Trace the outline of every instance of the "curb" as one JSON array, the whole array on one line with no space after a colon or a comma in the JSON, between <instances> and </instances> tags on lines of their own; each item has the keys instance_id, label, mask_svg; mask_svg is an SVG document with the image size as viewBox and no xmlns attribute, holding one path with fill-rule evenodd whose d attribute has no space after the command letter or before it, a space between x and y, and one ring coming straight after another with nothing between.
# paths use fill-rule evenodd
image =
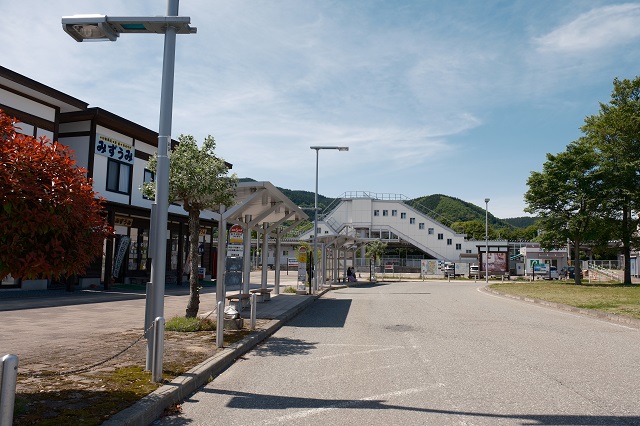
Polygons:
<instances>
[{"instance_id":1,"label":"curb","mask_svg":"<svg viewBox=\"0 0 640 426\"><path fill-rule=\"evenodd\" d=\"M485 286L480 289L487 293L522 301L560 310L589 317L616 323L621 324L640 329L640 319L637 319L590 309L576 307L555 302L552 302L540 299L506 293Z\"/></svg>"},{"instance_id":2,"label":"curb","mask_svg":"<svg viewBox=\"0 0 640 426\"><path fill-rule=\"evenodd\" d=\"M225 348L217 354L164 385L132 405L113 416L101 425L106 426L147 426L160 417L166 408L180 402L210 381L229 367L240 357L255 347L264 340L273 334L288 321L297 315L313 302L330 290L326 289L314 297L308 299L269 322L265 329L256 332Z\"/></svg>"}]
</instances>

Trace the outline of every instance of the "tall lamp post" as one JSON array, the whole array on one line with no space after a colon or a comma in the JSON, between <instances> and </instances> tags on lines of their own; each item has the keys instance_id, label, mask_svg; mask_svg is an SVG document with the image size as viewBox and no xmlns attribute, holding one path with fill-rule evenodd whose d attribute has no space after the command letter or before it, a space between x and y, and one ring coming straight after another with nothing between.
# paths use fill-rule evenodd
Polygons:
<instances>
[{"instance_id":1,"label":"tall lamp post","mask_svg":"<svg viewBox=\"0 0 640 426\"><path fill-rule=\"evenodd\" d=\"M489 261L488 238L488 203L490 200L489 198L485 198L485 254L485 280L488 285L488 279L489 273L488 269Z\"/></svg>"},{"instance_id":2,"label":"tall lamp post","mask_svg":"<svg viewBox=\"0 0 640 426\"><path fill-rule=\"evenodd\" d=\"M319 155L319 150L328 150L349 151L349 147L329 146L311 146L310 149L314 149L316 152L316 162L315 185L314 219L314 230L313 253L313 266L312 270L313 278L313 290L317 291L318 287L317 278L317 273L316 269L318 263L317 246L318 212L318 177ZM311 288L309 293L312 293Z\"/></svg>"},{"instance_id":3,"label":"tall lamp post","mask_svg":"<svg viewBox=\"0 0 640 426\"><path fill-rule=\"evenodd\" d=\"M169 162L168 154L171 135L175 58L176 34L194 34L198 30L190 25L190 17L178 17L179 0L167 0L167 16L149 17L111 17L103 15L78 15L63 17L62 24L64 31L77 41L116 41L120 33L152 33L165 34L158 139L155 206L150 229L150 250L152 255L151 278L151 295L146 295L154 302L150 305L151 313L147 312L146 317L153 319L164 316L164 301L166 262L166 234L168 214ZM155 338L148 338L148 353L155 349L153 356L152 380L158 382L162 380L162 356L164 335L156 329Z\"/></svg>"}]
</instances>

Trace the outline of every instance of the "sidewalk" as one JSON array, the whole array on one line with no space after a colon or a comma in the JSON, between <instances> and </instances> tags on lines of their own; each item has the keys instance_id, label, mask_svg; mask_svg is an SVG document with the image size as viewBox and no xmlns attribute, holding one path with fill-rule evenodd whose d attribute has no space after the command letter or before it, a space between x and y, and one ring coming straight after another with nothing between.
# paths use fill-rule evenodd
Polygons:
<instances>
[{"instance_id":1,"label":"sidewalk","mask_svg":"<svg viewBox=\"0 0 640 426\"><path fill-rule=\"evenodd\" d=\"M80 354L90 341L94 345L109 334L130 330L142 330L144 322L145 296L143 291L85 291L67 292L54 290L49 294L40 294L36 297L14 296L0 298L0 356L11 353L19 356L19 365L33 364L39 359L45 359L49 347L67 347ZM166 408L182 400L229 366L238 358L276 331L287 321L296 315L324 293L317 295L301 295L282 293L287 286L295 286L298 276L281 274L279 295L272 294L271 300L257 304L257 318L268 321L264 326L241 341L220 350L212 357L108 420L105 425L147 425L160 416ZM172 286L165 289L165 318L184 315L188 293L188 286ZM200 314L210 311L216 306L214 285L201 290ZM273 271L268 271L268 288L273 288L275 279ZM251 274L251 283L259 283L261 279L260 271ZM248 318L251 310L246 307L241 313L243 317ZM239 292L237 288L227 290L227 294ZM251 284L250 288L258 288L261 284Z\"/></svg>"}]
</instances>

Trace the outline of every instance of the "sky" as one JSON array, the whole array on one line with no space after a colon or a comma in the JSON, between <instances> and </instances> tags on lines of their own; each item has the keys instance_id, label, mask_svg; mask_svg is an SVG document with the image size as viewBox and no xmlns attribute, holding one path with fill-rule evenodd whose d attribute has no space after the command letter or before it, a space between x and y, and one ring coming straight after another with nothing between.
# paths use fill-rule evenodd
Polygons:
<instances>
[{"instance_id":1,"label":"sky","mask_svg":"<svg viewBox=\"0 0 640 426\"><path fill-rule=\"evenodd\" d=\"M349 146L349 152L319 151L319 193L330 198L354 191L403 195L410 198L442 193L483 207L489 197L489 212L500 218L524 216L526 184L532 171L541 171L547 153L560 153L578 136L585 117L599 113L599 103L609 102L614 78L635 78L640 67L640 2L589 0L413 0L182 0L178 14L189 17L198 34L177 36L172 138L188 133L201 142L208 134L215 137L218 155L233 165L232 173L288 189L315 191L316 153L310 146ZM113 16L156 16L166 14L165 1L85 0L0 0L0 43L4 47L0 65L46 85L156 131L158 127L164 37L153 34L124 34L114 43L78 43L61 30L61 16L100 13Z\"/></svg>"}]
</instances>

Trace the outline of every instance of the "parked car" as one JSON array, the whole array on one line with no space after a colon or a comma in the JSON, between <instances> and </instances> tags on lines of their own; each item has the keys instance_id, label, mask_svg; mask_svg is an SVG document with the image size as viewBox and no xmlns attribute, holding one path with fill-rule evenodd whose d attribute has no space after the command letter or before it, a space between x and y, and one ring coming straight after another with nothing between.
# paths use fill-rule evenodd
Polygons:
<instances>
[{"instance_id":1,"label":"parked car","mask_svg":"<svg viewBox=\"0 0 640 426\"><path fill-rule=\"evenodd\" d=\"M469 274L470 277L474 277L479 276L479 266L477 265L470 265Z\"/></svg>"},{"instance_id":2,"label":"parked car","mask_svg":"<svg viewBox=\"0 0 640 426\"><path fill-rule=\"evenodd\" d=\"M450 276L455 277L455 264L453 263L448 263L450 262L446 263L444 269L445 277L449 277Z\"/></svg>"},{"instance_id":3,"label":"parked car","mask_svg":"<svg viewBox=\"0 0 640 426\"><path fill-rule=\"evenodd\" d=\"M553 280L558 280L560 279L560 275L559 274L556 266L550 266L549 270L548 275L547 275L543 277L544 279Z\"/></svg>"}]
</instances>

